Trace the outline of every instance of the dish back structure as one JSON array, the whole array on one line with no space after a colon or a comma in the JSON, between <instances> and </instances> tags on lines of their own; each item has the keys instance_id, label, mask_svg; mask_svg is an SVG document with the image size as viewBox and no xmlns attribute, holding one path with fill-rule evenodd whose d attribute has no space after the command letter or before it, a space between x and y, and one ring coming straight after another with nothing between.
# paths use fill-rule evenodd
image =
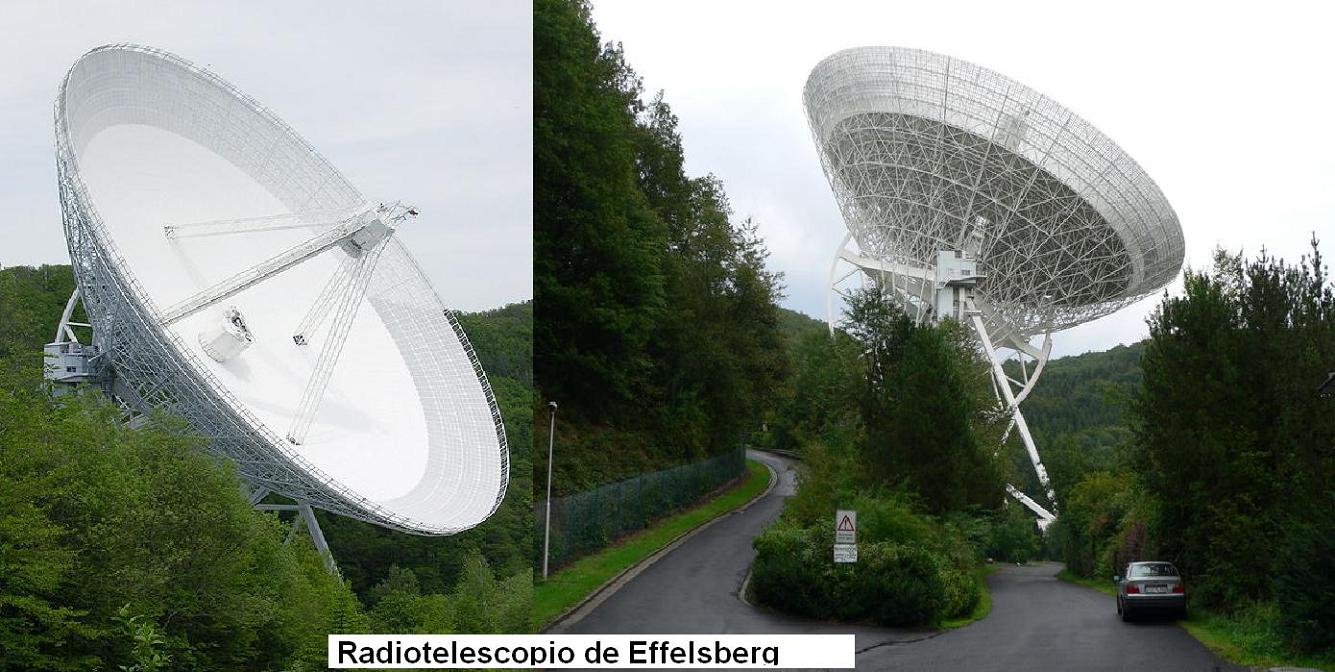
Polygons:
<instances>
[{"instance_id":1,"label":"dish back structure","mask_svg":"<svg viewBox=\"0 0 1335 672\"><path fill-rule=\"evenodd\" d=\"M953 318L972 325L993 364L998 396L1010 407L1041 481L1052 499L1045 472L1018 407L1036 382L1051 351L1051 333L1105 316L1162 288L1180 272L1184 254L1182 232L1175 213L1157 186L1132 158L1089 123L1046 96L989 69L945 55L897 47L861 47L837 52L815 66L804 87L804 104L819 157L849 231L831 266L828 318L834 326L834 298L850 278L873 283L917 320ZM998 349L1010 351L1019 359L1019 377L1006 374Z\"/></svg>"},{"instance_id":2,"label":"dish back structure","mask_svg":"<svg viewBox=\"0 0 1335 672\"><path fill-rule=\"evenodd\" d=\"M334 478L291 439L261 420L250 406L240 400L193 343L168 324L169 306L159 305L120 252L81 173L81 153L98 134L121 125L144 125L176 134L212 152L253 179L292 213L346 212L365 207L365 198L322 155L262 105L215 75L174 55L142 46L120 44L97 48L78 59L62 82L55 106L56 158L64 228L78 287L67 308L58 339L77 340L67 324L77 298L83 300L101 369L112 374L109 391L130 410L143 414L159 408L181 417L207 439L211 451L234 462L242 476L255 486L255 503L270 490L296 499L310 525L309 506L414 534L452 534L478 525L495 511L505 496L509 464L505 433L491 387L464 332L398 238L390 236L376 249L379 262L365 280L364 291L347 302L365 306L361 320L379 320L392 338L393 348L383 356L406 361L425 422L427 454L420 478L403 493L391 498L368 497ZM328 222L307 221L303 236L328 231ZM366 463L382 460L375 445L365 445ZM274 403L294 404L290 397Z\"/></svg>"}]
</instances>

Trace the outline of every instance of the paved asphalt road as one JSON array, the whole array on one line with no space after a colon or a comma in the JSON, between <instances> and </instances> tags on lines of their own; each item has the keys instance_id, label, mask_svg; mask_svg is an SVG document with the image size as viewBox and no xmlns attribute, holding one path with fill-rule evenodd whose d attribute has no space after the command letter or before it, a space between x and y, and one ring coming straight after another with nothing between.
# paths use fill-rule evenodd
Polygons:
<instances>
[{"instance_id":1,"label":"paved asphalt road","mask_svg":"<svg viewBox=\"0 0 1335 672\"><path fill-rule=\"evenodd\" d=\"M988 577L994 608L988 617L965 628L943 633L815 622L748 605L739 599L739 591L754 558L751 540L779 514L784 499L795 491L792 461L769 454L752 452L749 456L767 462L781 477L772 492L742 512L731 514L700 532L642 572L576 622L559 625L554 632L598 634L716 634L855 633L858 669L885 670L1234 670L1172 622L1123 623L1116 617L1113 599L1095 591L1056 580L1057 563L1005 568Z\"/></svg>"}]
</instances>

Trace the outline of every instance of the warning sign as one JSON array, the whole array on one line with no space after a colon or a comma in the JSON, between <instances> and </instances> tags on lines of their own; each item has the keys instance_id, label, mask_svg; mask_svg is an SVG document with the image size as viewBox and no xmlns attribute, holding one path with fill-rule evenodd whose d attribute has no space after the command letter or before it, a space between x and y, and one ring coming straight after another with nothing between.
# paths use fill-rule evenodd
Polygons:
<instances>
[{"instance_id":1,"label":"warning sign","mask_svg":"<svg viewBox=\"0 0 1335 672\"><path fill-rule=\"evenodd\" d=\"M834 563L857 563L857 546L854 544L834 544Z\"/></svg>"},{"instance_id":2,"label":"warning sign","mask_svg":"<svg viewBox=\"0 0 1335 672\"><path fill-rule=\"evenodd\" d=\"M856 544L857 519L857 515L856 511L848 510L837 510L835 518L836 544Z\"/></svg>"}]
</instances>

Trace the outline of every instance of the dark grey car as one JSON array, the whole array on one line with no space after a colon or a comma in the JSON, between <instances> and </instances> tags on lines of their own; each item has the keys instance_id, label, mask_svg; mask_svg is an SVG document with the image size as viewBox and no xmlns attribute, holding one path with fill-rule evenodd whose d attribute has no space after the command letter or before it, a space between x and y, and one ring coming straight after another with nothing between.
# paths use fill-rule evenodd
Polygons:
<instances>
[{"instance_id":1,"label":"dark grey car","mask_svg":"<svg viewBox=\"0 0 1335 672\"><path fill-rule=\"evenodd\" d=\"M1123 621L1129 621L1137 615L1152 613L1166 614L1179 618L1186 617L1186 592L1183 580L1175 566L1168 562L1156 561L1131 562L1127 567L1124 575L1115 576L1114 580L1117 585L1117 610Z\"/></svg>"}]
</instances>

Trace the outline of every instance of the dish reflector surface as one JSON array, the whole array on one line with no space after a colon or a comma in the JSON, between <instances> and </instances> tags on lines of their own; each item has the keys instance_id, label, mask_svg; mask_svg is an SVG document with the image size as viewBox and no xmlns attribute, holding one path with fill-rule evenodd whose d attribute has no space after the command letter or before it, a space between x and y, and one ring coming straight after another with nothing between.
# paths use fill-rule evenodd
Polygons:
<instances>
[{"instance_id":1,"label":"dish reflector surface","mask_svg":"<svg viewBox=\"0 0 1335 672\"><path fill-rule=\"evenodd\" d=\"M1111 313L1163 287L1180 272L1185 250L1177 215L1155 183L1127 153L1087 121L1046 96L995 71L946 55L898 47L860 47L837 52L815 66L804 87L804 104L823 167L851 233L863 254L886 263L931 268L941 250L967 250L976 256L985 277L977 291L995 338L1020 337L1061 330Z\"/></svg>"},{"instance_id":2,"label":"dish reflector surface","mask_svg":"<svg viewBox=\"0 0 1335 672\"><path fill-rule=\"evenodd\" d=\"M251 482L345 515L419 534L450 534L478 525L499 507L508 481L508 451L493 393L464 334L401 242L392 237L382 254L308 434L299 445L285 438L328 329L314 330L306 347L293 343L292 333L347 253L337 247L248 288L218 304L163 327L164 309L327 229L343 214L367 207L367 201L332 165L270 112L217 77L170 54L139 46L115 45L91 51L76 62L63 82L56 107L58 165L66 234L79 283L98 340L116 372L116 395L136 409L161 408L181 415ZM287 214L299 226L221 235L166 236L164 226ZM227 310L236 308L254 340L240 353L219 362L206 352L200 333L217 333Z\"/></svg>"}]
</instances>

